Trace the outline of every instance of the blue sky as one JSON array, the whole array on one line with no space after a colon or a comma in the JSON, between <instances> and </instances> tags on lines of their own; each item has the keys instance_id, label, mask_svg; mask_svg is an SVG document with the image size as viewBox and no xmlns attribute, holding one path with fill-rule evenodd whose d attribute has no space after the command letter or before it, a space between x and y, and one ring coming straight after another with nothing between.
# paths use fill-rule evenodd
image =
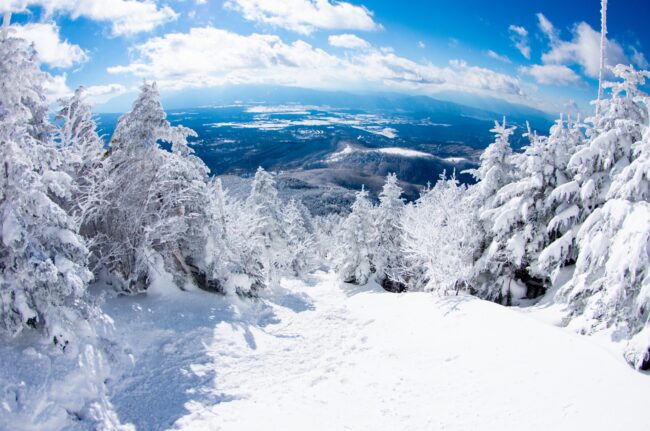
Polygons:
<instances>
[{"instance_id":1,"label":"blue sky","mask_svg":"<svg viewBox=\"0 0 650 431\"><path fill-rule=\"evenodd\" d=\"M59 96L82 84L99 105L121 94L132 92L143 79L158 81L163 91L242 84L266 84L353 91L392 91L433 96L457 92L500 98L553 112L587 109L596 92L600 19L598 0L556 1L504 1L458 0L454 1L364 0L345 2L321 0L0 0L0 9L14 11L13 21L16 33L35 42L48 71L57 77L50 91ZM609 61L624 62L647 68L650 28L644 22L650 14L650 3L644 0L609 0Z\"/></svg>"}]
</instances>

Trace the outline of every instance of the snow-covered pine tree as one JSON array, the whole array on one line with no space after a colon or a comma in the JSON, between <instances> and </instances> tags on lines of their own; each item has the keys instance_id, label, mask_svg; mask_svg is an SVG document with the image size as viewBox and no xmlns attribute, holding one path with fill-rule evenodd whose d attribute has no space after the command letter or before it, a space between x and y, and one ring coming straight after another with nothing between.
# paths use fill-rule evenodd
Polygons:
<instances>
[{"instance_id":1,"label":"snow-covered pine tree","mask_svg":"<svg viewBox=\"0 0 650 431\"><path fill-rule=\"evenodd\" d=\"M339 234L338 245L339 249L336 259L336 267L340 276L344 282L362 285L366 284L374 270L372 254L375 246L374 241L376 237L373 220L374 209L367 192L363 186L362 190L356 193L356 198L350 214L343 222Z\"/></svg>"},{"instance_id":2,"label":"snow-covered pine tree","mask_svg":"<svg viewBox=\"0 0 650 431\"><path fill-rule=\"evenodd\" d=\"M478 181L477 185L473 188L472 192L476 194L475 198L478 205L484 208L490 208L497 191L512 180L513 173L512 158L513 153L509 141L510 137L514 134L516 127L508 127L505 116L501 124L495 121L495 127L490 130L495 136L495 141L485 149L480 158L480 165L478 169L465 171L473 176Z\"/></svg>"},{"instance_id":3,"label":"snow-covered pine tree","mask_svg":"<svg viewBox=\"0 0 650 431\"><path fill-rule=\"evenodd\" d=\"M57 143L63 155L65 169L72 177L81 178L90 170L94 168L102 159L105 151L103 141L96 131L97 125L93 118L92 109L84 100L85 88L79 87L71 98L59 100L60 108L55 118L61 123L57 130Z\"/></svg>"},{"instance_id":4,"label":"snow-covered pine tree","mask_svg":"<svg viewBox=\"0 0 650 431\"><path fill-rule=\"evenodd\" d=\"M253 292L260 287L267 286L272 286L278 283L281 275L288 264L287 236L284 228L282 210L275 182L272 176L260 166L257 171L252 184L251 192L246 202L246 210L248 214L249 225L247 234L248 240L249 255L246 259L249 263L245 265L247 274L252 277L251 290Z\"/></svg>"},{"instance_id":5,"label":"snow-covered pine tree","mask_svg":"<svg viewBox=\"0 0 650 431\"><path fill-rule=\"evenodd\" d=\"M611 97L600 102L601 114L595 119L591 139L572 156L569 163L569 169L575 173L575 178L580 187L580 197L584 208L583 221L591 211L604 203L613 177L619 173L630 163L632 154L632 144L641 139L642 129L648 122L646 109L636 100L640 93L638 89L640 79L643 79L643 74L638 72L631 66L618 65L611 71L622 81L613 83L604 83L605 87L611 89Z\"/></svg>"},{"instance_id":6,"label":"snow-covered pine tree","mask_svg":"<svg viewBox=\"0 0 650 431\"><path fill-rule=\"evenodd\" d=\"M443 174L435 186L424 190L421 197L413 204L406 205L402 222L404 233L402 247L404 263L398 280L407 285L409 290L435 291L441 294L471 290L470 282L474 273L473 266L475 255L480 245L480 229L474 213L468 210L470 197L466 186L460 184L453 174L449 179Z\"/></svg>"},{"instance_id":7,"label":"snow-covered pine tree","mask_svg":"<svg viewBox=\"0 0 650 431\"><path fill-rule=\"evenodd\" d=\"M650 76L650 72L635 72L631 67L618 65L613 72L623 79L623 83L608 86L613 89L612 101L602 104L610 109L602 112L600 120L602 132L583 150L584 158L596 165L597 180L592 181L599 194L584 193L591 204L603 202L589 212L577 235L579 253L573 277L558 293L559 299L567 302L572 318L571 326L585 332L611 327L621 336L632 337L626 353L627 360L637 368L650 369L650 204L648 200L650 129L648 122L650 115L650 98L637 88ZM628 165L628 156L633 160Z\"/></svg>"},{"instance_id":8,"label":"snow-covered pine tree","mask_svg":"<svg viewBox=\"0 0 650 431\"><path fill-rule=\"evenodd\" d=\"M93 118L91 107L84 101L84 90L81 86L75 92L73 96L59 101L60 107L56 118L59 123L56 134L56 143L61 154L62 168L73 180L72 194L63 204L68 212L72 214L81 226L91 210L97 207L98 200L102 198L102 186L105 182L105 171L102 166L105 150L103 141L96 131L97 125Z\"/></svg>"},{"instance_id":9,"label":"snow-covered pine tree","mask_svg":"<svg viewBox=\"0 0 650 431\"><path fill-rule=\"evenodd\" d=\"M220 178L214 178L208 184L208 212L210 220L203 228L205 232L206 240L205 262L207 278L214 280L221 280L222 289L229 278L230 270L238 263L236 249L233 245L234 238L230 208L230 199L228 193L224 189Z\"/></svg>"},{"instance_id":10,"label":"snow-covered pine tree","mask_svg":"<svg viewBox=\"0 0 650 431\"><path fill-rule=\"evenodd\" d=\"M578 251L576 244L576 237L583 211L579 183L574 177L574 171L569 168L569 161L574 153L585 146L585 135L582 131L587 127L578 120L574 121L567 121L567 125L557 123L552 127L548 142L548 150L555 159L557 170L558 180L554 188L545 192L545 207L548 214L551 218L547 222L547 228L548 242L538 256L536 264L538 273L553 279L559 274L558 270L566 265L575 263Z\"/></svg>"},{"instance_id":11,"label":"snow-covered pine tree","mask_svg":"<svg viewBox=\"0 0 650 431\"><path fill-rule=\"evenodd\" d=\"M4 31L0 37L0 143L0 217L0 331L14 335L20 333L26 326L42 330L57 343L64 343L71 337L70 324L87 309L83 298L92 275L87 268L87 249L83 239L76 233L78 228L72 219L51 197L65 198L68 194L72 178L64 172L54 170L58 167L57 152L51 137L52 127L48 120L48 106L44 97L43 86L48 76L40 71L35 52L24 40L11 37L10 31Z\"/></svg>"},{"instance_id":12,"label":"snow-covered pine tree","mask_svg":"<svg viewBox=\"0 0 650 431\"><path fill-rule=\"evenodd\" d=\"M181 167L188 136L195 136L195 132L182 126L172 127L166 118L156 85L144 83L131 111L120 118L112 140L110 152L104 165L106 182L103 186L103 195L91 212L92 216L87 219L83 230L92 238L94 255L98 270L105 269L120 281L118 289L133 293L146 289L152 260L151 253L160 251L167 246L174 248L172 242L181 235L178 230L171 237L169 232L153 232L151 227L164 225L167 221L184 219L186 195L179 202L170 194L185 192L185 187L175 178L178 189L163 187L163 181L170 181L170 170L179 169L190 176L192 181L196 180L195 174L202 177L206 171L189 172L197 160L192 159ZM158 141L170 142L178 154L171 155L158 147Z\"/></svg>"},{"instance_id":13,"label":"snow-covered pine tree","mask_svg":"<svg viewBox=\"0 0 650 431\"><path fill-rule=\"evenodd\" d=\"M513 285L513 281L526 283L526 291L519 292L529 297L538 296L544 292L549 274L547 267L538 265L538 259L542 251L556 235L562 233L568 218L577 217L577 208L573 205L566 206L564 202L547 199L551 192L568 181L567 166L573 144L571 131L566 125L561 117L552 128L550 137L542 137L528 130L527 137L531 140L523 154L512 158L519 179L502 187L496 194L495 208L485 210L482 214L483 220L492 220L491 233L493 238L485 256L497 271L493 273L499 277L497 284L502 287L501 296L493 299L509 301L513 299L513 292L509 290Z\"/></svg>"},{"instance_id":14,"label":"snow-covered pine tree","mask_svg":"<svg viewBox=\"0 0 650 431\"><path fill-rule=\"evenodd\" d=\"M397 183L397 175L389 174L379 196L380 203L375 212L376 247L374 254L377 281L384 286L387 290L400 291L406 287L397 282L396 272L403 266L402 261L402 242L403 238L402 219L404 207L404 201L402 197L402 190Z\"/></svg>"},{"instance_id":15,"label":"snow-covered pine tree","mask_svg":"<svg viewBox=\"0 0 650 431\"><path fill-rule=\"evenodd\" d=\"M194 151L189 146L186 138L181 133L172 143L171 153L163 152L163 162L156 180L150 185L149 196L155 197L146 204L158 215L146 229L146 245L161 255L168 271L172 272L180 286L189 281L194 283L204 290L219 292L223 291L222 285L225 274L214 273L215 267L208 268L206 263L207 253L215 251L207 248L209 234L208 227L213 221L210 205L210 192L207 182L209 170L202 160L194 155Z\"/></svg>"},{"instance_id":16,"label":"snow-covered pine tree","mask_svg":"<svg viewBox=\"0 0 650 431\"><path fill-rule=\"evenodd\" d=\"M312 224L306 218L303 211L295 199L291 199L284 209L283 214L284 225L287 238L287 242L289 257L288 271L294 276L302 276L315 267L315 260L317 252L313 234L309 230L308 224Z\"/></svg>"},{"instance_id":17,"label":"snow-covered pine tree","mask_svg":"<svg viewBox=\"0 0 650 431\"><path fill-rule=\"evenodd\" d=\"M478 295L487 299L496 300L504 299L503 290L507 291L512 284L510 279L502 278L502 271L508 257L499 252L498 247L494 242L495 236L491 211L498 205L497 194L500 189L516 180L515 159L522 156L513 154L509 141L516 128L507 126L505 117L502 123L495 122L495 127L490 131L495 134L495 141L488 146L481 156L479 169L467 171L474 176L478 183L471 187L468 198L469 203L468 207L471 211L475 211L475 216L479 221L480 230L477 236L481 244L480 249L481 254L474 267L475 272L472 284Z\"/></svg>"}]
</instances>

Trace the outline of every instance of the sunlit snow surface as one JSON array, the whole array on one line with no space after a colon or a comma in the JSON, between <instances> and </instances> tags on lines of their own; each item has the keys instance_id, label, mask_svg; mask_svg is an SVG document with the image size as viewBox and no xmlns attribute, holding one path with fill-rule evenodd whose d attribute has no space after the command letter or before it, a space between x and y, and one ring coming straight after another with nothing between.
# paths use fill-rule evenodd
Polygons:
<instances>
[{"instance_id":1,"label":"sunlit snow surface","mask_svg":"<svg viewBox=\"0 0 650 431\"><path fill-rule=\"evenodd\" d=\"M465 296L439 297L426 293L390 294L373 285L366 287L341 285L332 274L319 272L304 281L285 281L283 290L266 291L258 302L226 299L201 292L183 292L159 286L147 297L112 299L105 308L115 321L117 332L134 361L111 383L112 401L122 421L134 423L138 430L247 430L270 429L293 430L581 430L645 429L650 427L646 396L650 388L650 377L630 369L613 346L551 325L548 316L558 311L541 306L522 312Z\"/></svg>"}]
</instances>

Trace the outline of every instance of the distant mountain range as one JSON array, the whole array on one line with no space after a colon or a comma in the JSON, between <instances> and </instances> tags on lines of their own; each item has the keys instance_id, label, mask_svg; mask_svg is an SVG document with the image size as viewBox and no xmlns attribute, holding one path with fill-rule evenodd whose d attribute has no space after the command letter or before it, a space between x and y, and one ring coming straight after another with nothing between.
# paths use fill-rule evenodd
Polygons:
<instances>
[{"instance_id":1,"label":"distant mountain range","mask_svg":"<svg viewBox=\"0 0 650 431\"><path fill-rule=\"evenodd\" d=\"M460 93L443 93L440 99L424 96L418 96L395 93L360 93L318 90L290 87L243 85L235 86L195 89L186 89L179 91L163 93L162 100L166 109L185 109L206 106L219 106L235 104L253 104L257 103L266 105L283 104L296 104L326 106L333 108L358 109L364 111L381 111L393 113L407 113L414 117L435 115L438 119L442 116L456 117L460 116L489 121L499 120L505 115L511 123L524 124L527 120L536 129L543 131L554 119L551 115L540 110L521 105L514 104L497 99ZM97 112L127 112L135 94L123 94L96 108Z\"/></svg>"}]
</instances>

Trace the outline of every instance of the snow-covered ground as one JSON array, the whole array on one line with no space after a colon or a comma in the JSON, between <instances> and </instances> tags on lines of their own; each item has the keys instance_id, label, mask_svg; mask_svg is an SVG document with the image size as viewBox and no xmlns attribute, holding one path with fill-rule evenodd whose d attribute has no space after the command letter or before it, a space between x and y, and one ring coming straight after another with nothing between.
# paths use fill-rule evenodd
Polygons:
<instances>
[{"instance_id":1,"label":"snow-covered ground","mask_svg":"<svg viewBox=\"0 0 650 431\"><path fill-rule=\"evenodd\" d=\"M149 297L115 298L104 307L115 320L117 332L133 361L125 376L110 383L112 402L121 420L135 425L138 430L247 430L270 429L297 430L576 430L644 429L650 426L646 396L650 390L650 377L632 370L617 353L588 338L548 324L548 310L522 312L465 296L441 297L424 293L390 294L373 285L362 287L339 284L332 273L318 272L305 281L285 281L283 290L270 293L255 303L194 292L155 291Z\"/></svg>"},{"instance_id":2,"label":"snow-covered ground","mask_svg":"<svg viewBox=\"0 0 650 431\"><path fill-rule=\"evenodd\" d=\"M98 361L99 350L88 348L81 355L57 353L43 341L25 338L0 346L0 380L3 384L0 408L0 430L88 430L103 417L109 425L101 429L115 430L116 414L127 429L148 430L374 430L579 430L645 429L650 427L646 397L650 390L650 376L636 372L625 363L615 345L600 338L584 337L553 325L560 315L555 307L542 303L534 307L508 308L466 296L439 297L428 293L390 294L373 284L363 287L340 284L333 273L318 272L303 280L284 280L283 288L265 292L260 300L252 301L195 291L181 292L162 276L145 296L110 298L102 308L114 321L113 374ZM104 379L110 394L99 404L87 403Z\"/></svg>"}]
</instances>

